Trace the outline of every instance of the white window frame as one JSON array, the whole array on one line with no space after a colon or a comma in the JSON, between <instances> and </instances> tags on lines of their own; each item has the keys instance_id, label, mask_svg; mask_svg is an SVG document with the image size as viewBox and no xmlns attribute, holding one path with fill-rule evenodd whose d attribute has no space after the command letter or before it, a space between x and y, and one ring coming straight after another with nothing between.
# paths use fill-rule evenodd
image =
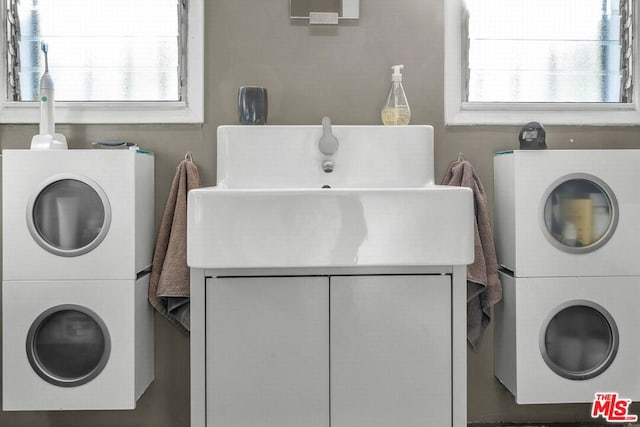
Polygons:
<instances>
[{"instance_id":1,"label":"white window frame","mask_svg":"<svg viewBox=\"0 0 640 427\"><path fill-rule=\"evenodd\" d=\"M640 125L640 108L638 104L638 72L633 72L633 102L628 104L596 103L497 103L463 102L464 87L466 80L463 75L463 59L466 55L463 39L465 32L463 25L464 0L445 0L444 4L445 8L445 86L444 91L445 125L521 125L531 121L537 121L544 124L567 125L595 125L599 126L616 125ZM634 66L638 63L637 33L638 29L638 11L634 3L633 24L633 35L634 41L632 45Z\"/></svg>"},{"instance_id":2,"label":"white window frame","mask_svg":"<svg viewBox=\"0 0 640 427\"><path fill-rule=\"evenodd\" d=\"M186 59L186 86L183 100L174 102L142 102L136 101L106 102L56 102L55 113L56 123L102 124L119 123L203 123L204 119L204 0L188 0L187 14L188 24ZM0 0L2 27L1 39L4 47L0 59L1 74L0 83L0 123L38 123L40 119L39 102L11 101L7 100L7 43L6 0Z\"/></svg>"}]
</instances>

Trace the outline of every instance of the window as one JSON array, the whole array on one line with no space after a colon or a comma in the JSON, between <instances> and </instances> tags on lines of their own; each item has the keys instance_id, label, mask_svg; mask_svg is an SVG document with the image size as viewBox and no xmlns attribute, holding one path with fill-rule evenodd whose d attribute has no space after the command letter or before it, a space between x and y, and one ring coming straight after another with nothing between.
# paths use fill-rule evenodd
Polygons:
<instances>
[{"instance_id":1,"label":"window","mask_svg":"<svg viewBox=\"0 0 640 427\"><path fill-rule=\"evenodd\" d=\"M446 3L445 107L447 124L522 124L534 120L550 124L640 124L640 114L636 105L633 69L632 41L635 27L631 7L632 0L466 0L454 0Z\"/></svg>"},{"instance_id":2,"label":"window","mask_svg":"<svg viewBox=\"0 0 640 427\"><path fill-rule=\"evenodd\" d=\"M468 30L469 34L467 92L467 101L476 102L626 102L625 92L621 91L622 69L626 67L622 50L619 0L538 0L534 2L526 0L468 0L469 17Z\"/></svg>"},{"instance_id":3,"label":"window","mask_svg":"<svg viewBox=\"0 0 640 427\"><path fill-rule=\"evenodd\" d=\"M106 2L87 0L20 0L16 8L20 33L18 43L10 52L19 56L19 85L10 87L14 92L9 94L14 100L29 101L37 100L40 77L44 69L44 56L40 50L41 41L47 41L51 50L48 63L56 85L56 99L62 101L180 101L179 84L180 65L178 52L179 36L179 18L176 14L178 0L113 0ZM121 29L113 35L115 28Z\"/></svg>"},{"instance_id":4,"label":"window","mask_svg":"<svg viewBox=\"0 0 640 427\"><path fill-rule=\"evenodd\" d=\"M40 43L45 40L49 46L48 64L56 86L56 121L60 123L132 123L203 122L202 59L204 0L1 0L6 24L5 44L10 48L1 61L7 77L2 82L3 97L0 107L0 122L34 123L39 121L38 85L45 65Z\"/></svg>"}]
</instances>

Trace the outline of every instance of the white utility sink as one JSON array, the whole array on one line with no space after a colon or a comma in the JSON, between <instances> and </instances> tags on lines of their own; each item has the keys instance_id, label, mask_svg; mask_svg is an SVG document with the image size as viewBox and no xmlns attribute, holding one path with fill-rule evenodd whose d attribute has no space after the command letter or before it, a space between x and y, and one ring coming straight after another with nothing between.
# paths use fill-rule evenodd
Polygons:
<instances>
[{"instance_id":1,"label":"white utility sink","mask_svg":"<svg viewBox=\"0 0 640 427\"><path fill-rule=\"evenodd\" d=\"M473 205L471 189L434 185L433 128L429 126L334 126L330 129L340 144L334 155L320 153L318 142L323 134L322 127L318 126L222 126L218 128L217 186L190 191L188 198L188 232L187 263L194 268L230 269L241 268L280 268L382 266L427 266L466 265L473 261ZM333 172L325 172L321 164L327 160L334 162Z\"/></svg>"}]
</instances>

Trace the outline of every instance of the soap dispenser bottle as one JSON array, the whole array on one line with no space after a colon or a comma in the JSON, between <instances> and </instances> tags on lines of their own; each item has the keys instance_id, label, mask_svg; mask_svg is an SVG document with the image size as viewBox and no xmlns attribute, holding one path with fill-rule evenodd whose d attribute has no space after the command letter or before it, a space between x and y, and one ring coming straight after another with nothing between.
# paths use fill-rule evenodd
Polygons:
<instances>
[{"instance_id":1,"label":"soap dispenser bottle","mask_svg":"<svg viewBox=\"0 0 640 427\"><path fill-rule=\"evenodd\" d=\"M411 114L408 102L402 84L402 76L401 71L404 67L404 65L395 65L391 67L393 71L391 86L384 106L381 112L382 121L384 125L409 125Z\"/></svg>"}]
</instances>

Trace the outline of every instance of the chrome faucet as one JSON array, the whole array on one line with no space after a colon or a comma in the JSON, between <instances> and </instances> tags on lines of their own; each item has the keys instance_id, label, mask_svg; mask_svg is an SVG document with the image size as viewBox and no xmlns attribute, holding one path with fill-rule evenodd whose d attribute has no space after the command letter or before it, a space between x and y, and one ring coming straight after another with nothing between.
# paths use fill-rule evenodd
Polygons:
<instances>
[{"instance_id":1,"label":"chrome faucet","mask_svg":"<svg viewBox=\"0 0 640 427\"><path fill-rule=\"evenodd\" d=\"M331 127L331 119L328 117L323 117L322 122L322 131L323 133L318 143L319 148L320 152L328 156L331 156L337 152L339 147L339 143L336 137L332 134ZM325 173L331 173L335 166L334 162L328 159L323 161L321 165Z\"/></svg>"}]
</instances>

